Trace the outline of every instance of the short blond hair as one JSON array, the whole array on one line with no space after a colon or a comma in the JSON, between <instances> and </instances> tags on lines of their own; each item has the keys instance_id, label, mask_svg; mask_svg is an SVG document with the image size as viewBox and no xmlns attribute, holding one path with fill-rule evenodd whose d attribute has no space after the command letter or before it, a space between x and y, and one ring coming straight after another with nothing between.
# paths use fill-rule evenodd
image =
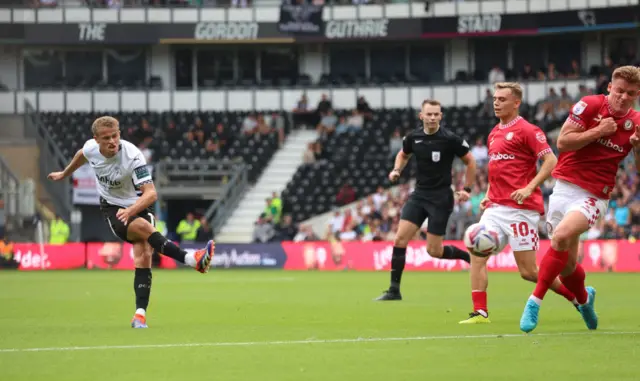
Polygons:
<instances>
[{"instance_id":1,"label":"short blond hair","mask_svg":"<svg viewBox=\"0 0 640 381\"><path fill-rule=\"evenodd\" d=\"M118 120L110 116L104 116L97 118L93 123L91 127L92 132L94 136L97 136L98 130L100 128L104 128L102 127L108 128L119 127L119 123Z\"/></svg>"},{"instance_id":2,"label":"short blond hair","mask_svg":"<svg viewBox=\"0 0 640 381\"><path fill-rule=\"evenodd\" d=\"M427 99L422 102L422 107L427 104L429 105L436 106L440 106L441 108L441 104L439 101L432 99Z\"/></svg>"},{"instance_id":3,"label":"short blond hair","mask_svg":"<svg viewBox=\"0 0 640 381\"><path fill-rule=\"evenodd\" d=\"M510 89L513 95L520 100L522 100L523 96L523 89L521 85L517 82L499 82L494 84L495 90L508 89Z\"/></svg>"},{"instance_id":4,"label":"short blond hair","mask_svg":"<svg viewBox=\"0 0 640 381\"><path fill-rule=\"evenodd\" d=\"M632 85L640 85L640 69L634 66L628 65L626 66L620 66L614 70L612 76L612 80L617 79L622 79Z\"/></svg>"}]
</instances>

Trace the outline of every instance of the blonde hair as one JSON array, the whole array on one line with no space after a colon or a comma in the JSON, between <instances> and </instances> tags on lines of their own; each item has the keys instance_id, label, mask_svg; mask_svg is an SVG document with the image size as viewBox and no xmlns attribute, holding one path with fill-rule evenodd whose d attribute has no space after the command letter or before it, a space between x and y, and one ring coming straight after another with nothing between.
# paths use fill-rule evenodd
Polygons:
<instances>
[{"instance_id":1,"label":"blonde hair","mask_svg":"<svg viewBox=\"0 0 640 381\"><path fill-rule=\"evenodd\" d=\"M616 68L613 72L612 76L612 80L617 79L622 79L629 83L633 85L640 85L640 68L628 65L629 66L623 66Z\"/></svg>"},{"instance_id":2,"label":"blonde hair","mask_svg":"<svg viewBox=\"0 0 640 381\"><path fill-rule=\"evenodd\" d=\"M517 82L499 82L494 84L494 86L496 90L506 89L510 89L513 95L520 100L522 100L523 96L523 89L521 85Z\"/></svg>"},{"instance_id":3,"label":"blonde hair","mask_svg":"<svg viewBox=\"0 0 640 381\"><path fill-rule=\"evenodd\" d=\"M91 128L93 136L97 136L98 130L98 129L103 127L108 128L119 127L119 123L118 120L110 116L104 116L97 118L93 123L91 127Z\"/></svg>"},{"instance_id":4,"label":"blonde hair","mask_svg":"<svg viewBox=\"0 0 640 381\"><path fill-rule=\"evenodd\" d=\"M441 103L439 101L431 99L427 99L422 102L422 107L427 104L434 106L440 106L441 108Z\"/></svg>"}]
</instances>

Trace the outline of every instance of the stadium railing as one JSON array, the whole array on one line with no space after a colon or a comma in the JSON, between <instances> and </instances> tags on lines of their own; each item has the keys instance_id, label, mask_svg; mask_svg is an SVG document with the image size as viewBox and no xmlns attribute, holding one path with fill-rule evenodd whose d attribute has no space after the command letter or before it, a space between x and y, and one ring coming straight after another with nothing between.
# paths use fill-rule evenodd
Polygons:
<instances>
[{"instance_id":1,"label":"stadium railing","mask_svg":"<svg viewBox=\"0 0 640 381\"><path fill-rule=\"evenodd\" d=\"M39 171L40 175L38 180L43 186L52 200L52 204L57 214L67 221L71 219L72 205L72 184L68 181L52 182L47 179L47 175L52 172L65 168L68 163L68 159L61 153L56 141L52 138L40 119L37 111L28 100L23 102L25 119L25 125L27 136L31 138L35 138L39 149Z\"/></svg>"},{"instance_id":2,"label":"stadium railing","mask_svg":"<svg viewBox=\"0 0 640 381\"><path fill-rule=\"evenodd\" d=\"M316 105L324 94L328 95L334 104L344 109L355 109L358 96L364 96L370 107L375 109L414 108L425 99L432 98L438 99L444 106L476 106L485 99L487 89L492 88L489 83L479 84L451 84L408 86L360 87L309 87L269 89L239 88L233 89L179 91L76 91L64 90L18 91L0 92L0 113L25 113L25 99L38 111L69 112L108 111L112 112L145 111L195 111L200 110L223 111L245 111L290 110L296 105L302 94L306 94L310 105ZM569 94L577 94L580 85L585 85L589 88L595 88L595 79L586 78L573 80L543 81L523 82L524 98L528 103L534 103L547 96L550 88L566 87Z\"/></svg>"},{"instance_id":3,"label":"stadium railing","mask_svg":"<svg viewBox=\"0 0 640 381\"><path fill-rule=\"evenodd\" d=\"M214 235L218 233L225 222L242 198L248 185L248 166L240 161L231 161L217 160L210 162L199 160L182 160L178 162L168 161L161 161L155 164L155 175L158 193L158 202L162 203L163 199L175 198L212 200L212 204L205 213L205 217L210 224Z\"/></svg>"}]
</instances>

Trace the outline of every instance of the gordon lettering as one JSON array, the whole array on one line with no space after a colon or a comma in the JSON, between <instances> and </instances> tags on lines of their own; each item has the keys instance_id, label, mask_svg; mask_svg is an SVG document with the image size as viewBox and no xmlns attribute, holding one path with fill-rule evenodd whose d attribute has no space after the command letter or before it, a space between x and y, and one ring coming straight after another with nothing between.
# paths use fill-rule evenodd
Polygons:
<instances>
[{"instance_id":1,"label":"gordon lettering","mask_svg":"<svg viewBox=\"0 0 640 381\"><path fill-rule=\"evenodd\" d=\"M225 23L205 22L196 24L194 32L195 39L202 40L254 40L258 38L259 27L258 23L252 22L231 22Z\"/></svg>"}]
</instances>

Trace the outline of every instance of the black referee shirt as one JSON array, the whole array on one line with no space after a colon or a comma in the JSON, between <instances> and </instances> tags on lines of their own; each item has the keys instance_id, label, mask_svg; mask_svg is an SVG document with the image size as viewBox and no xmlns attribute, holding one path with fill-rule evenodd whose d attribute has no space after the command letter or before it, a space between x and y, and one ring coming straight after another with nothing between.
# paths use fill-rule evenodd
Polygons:
<instances>
[{"instance_id":1,"label":"black referee shirt","mask_svg":"<svg viewBox=\"0 0 640 381\"><path fill-rule=\"evenodd\" d=\"M431 135L426 134L422 126L406 135L403 140L403 147L402 149L405 154L411 154L415 157L417 164L417 175L416 190L432 191L433 190L440 190L451 186L452 180L452 165L455 157L463 157L469 152L470 148L468 142L449 131L440 127L438 131Z\"/></svg>"}]
</instances>

